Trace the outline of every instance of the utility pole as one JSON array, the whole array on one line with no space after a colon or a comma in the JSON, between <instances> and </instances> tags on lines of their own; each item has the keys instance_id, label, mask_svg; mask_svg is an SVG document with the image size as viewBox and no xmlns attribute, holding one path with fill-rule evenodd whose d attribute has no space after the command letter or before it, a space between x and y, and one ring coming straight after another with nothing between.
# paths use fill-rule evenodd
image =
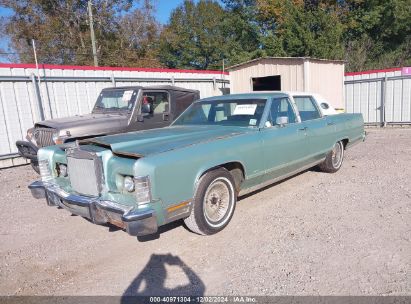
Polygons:
<instances>
[{"instance_id":1,"label":"utility pole","mask_svg":"<svg viewBox=\"0 0 411 304\"><path fill-rule=\"evenodd\" d=\"M88 3L88 10L89 16L90 30L92 45L93 54L94 62L94 66L98 67L98 61L97 57L96 44L94 30L93 21L92 8L92 4L91 0L89 0Z\"/></svg>"},{"instance_id":2,"label":"utility pole","mask_svg":"<svg viewBox=\"0 0 411 304\"><path fill-rule=\"evenodd\" d=\"M32 39L32 44L34 55L35 62L37 75L39 85L40 87L40 76L38 63L37 56L35 41L36 40Z\"/></svg>"},{"instance_id":3,"label":"utility pole","mask_svg":"<svg viewBox=\"0 0 411 304\"><path fill-rule=\"evenodd\" d=\"M223 73L222 72L223 84L223 88L225 88L225 60L223 57L222 62L222 71Z\"/></svg>"}]
</instances>

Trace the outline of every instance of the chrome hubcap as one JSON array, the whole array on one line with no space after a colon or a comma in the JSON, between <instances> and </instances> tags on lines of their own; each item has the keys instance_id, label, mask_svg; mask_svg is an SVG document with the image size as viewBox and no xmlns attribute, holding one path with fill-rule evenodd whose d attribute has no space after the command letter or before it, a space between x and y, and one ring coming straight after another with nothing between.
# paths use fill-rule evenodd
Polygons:
<instances>
[{"instance_id":1,"label":"chrome hubcap","mask_svg":"<svg viewBox=\"0 0 411 304\"><path fill-rule=\"evenodd\" d=\"M339 142L335 144L332 150L332 164L334 168L338 168L341 164L342 160L343 148L341 142Z\"/></svg>"},{"instance_id":2,"label":"chrome hubcap","mask_svg":"<svg viewBox=\"0 0 411 304\"><path fill-rule=\"evenodd\" d=\"M229 208L230 204L230 192L228 186L224 182L220 181L214 181L208 188L205 194L204 211L205 216L207 220L214 223L218 222L222 220L226 214Z\"/></svg>"}]
</instances>

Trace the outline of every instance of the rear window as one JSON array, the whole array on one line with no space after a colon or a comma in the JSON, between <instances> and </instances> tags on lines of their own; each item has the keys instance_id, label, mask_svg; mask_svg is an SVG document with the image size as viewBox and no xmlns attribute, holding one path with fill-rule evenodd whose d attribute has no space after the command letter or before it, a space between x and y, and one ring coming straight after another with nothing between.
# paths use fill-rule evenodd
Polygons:
<instances>
[{"instance_id":1,"label":"rear window","mask_svg":"<svg viewBox=\"0 0 411 304\"><path fill-rule=\"evenodd\" d=\"M315 104L315 101L309 96L293 96L300 114L301 120L304 121L310 120L317 119L321 117L321 115L318 109Z\"/></svg>"}]
</instances>

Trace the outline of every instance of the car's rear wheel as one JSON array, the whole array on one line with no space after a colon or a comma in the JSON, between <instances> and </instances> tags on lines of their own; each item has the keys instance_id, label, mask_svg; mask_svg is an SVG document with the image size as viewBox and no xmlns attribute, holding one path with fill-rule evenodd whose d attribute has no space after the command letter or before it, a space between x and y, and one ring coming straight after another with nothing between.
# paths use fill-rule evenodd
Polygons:
<instances>
[{"instance_id":1,"label":"car's rear wheel","mask_svg":"<svg viewBox=\"0 0 411 304\"><path fill-rule=\"evenodd\" d=\"M333 173L337 171L341 168L343 162L344 154L344 142L340 141L336 143L335 144L332 149L327 155L325 160L319 166L322 171L329 173Z\"/></svg>"},{"instance_id":2,"label":"car's rear wheel","mask_svg":"<svg viewBox=\"0 0 411 304\"><path fill-rule=\"evenodd\" d=\"M203 235L210 235L219 232L227 226L233 215L235 208L236 201L235 184L232 175L225 168L218 168L218 169L210 171L203 175L199 180L193 200L193 208L189 217L184 220L189 229L194 232Z\"/></svg>"}]
</instances>

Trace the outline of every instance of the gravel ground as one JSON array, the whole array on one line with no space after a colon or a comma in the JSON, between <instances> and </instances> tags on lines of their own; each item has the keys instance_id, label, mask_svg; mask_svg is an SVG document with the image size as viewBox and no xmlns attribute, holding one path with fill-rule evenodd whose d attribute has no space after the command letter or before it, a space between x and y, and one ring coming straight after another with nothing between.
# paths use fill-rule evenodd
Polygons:
<instances>
[{"instance_id":1,"label":"gravel ground","mask_svg":"<svg viewBox=\"0 0 411 304\"><path fill-rule=\"evenodd\" d=\"M140 294L253 295L411 295L411 129L369 129L367 141L348 150L342 169L333 175L311 170L241 199L231 222L226 229L214 236L204 237L190 233L179 223L164 227L158 239L141 242L122 231L111 227L94 225L80 217L71 215L64 210L46 206L45 201L32 199L26 185L37 178L29 166L0 170L0 295L123 295Z\"/></svg>"}]
</instances>

